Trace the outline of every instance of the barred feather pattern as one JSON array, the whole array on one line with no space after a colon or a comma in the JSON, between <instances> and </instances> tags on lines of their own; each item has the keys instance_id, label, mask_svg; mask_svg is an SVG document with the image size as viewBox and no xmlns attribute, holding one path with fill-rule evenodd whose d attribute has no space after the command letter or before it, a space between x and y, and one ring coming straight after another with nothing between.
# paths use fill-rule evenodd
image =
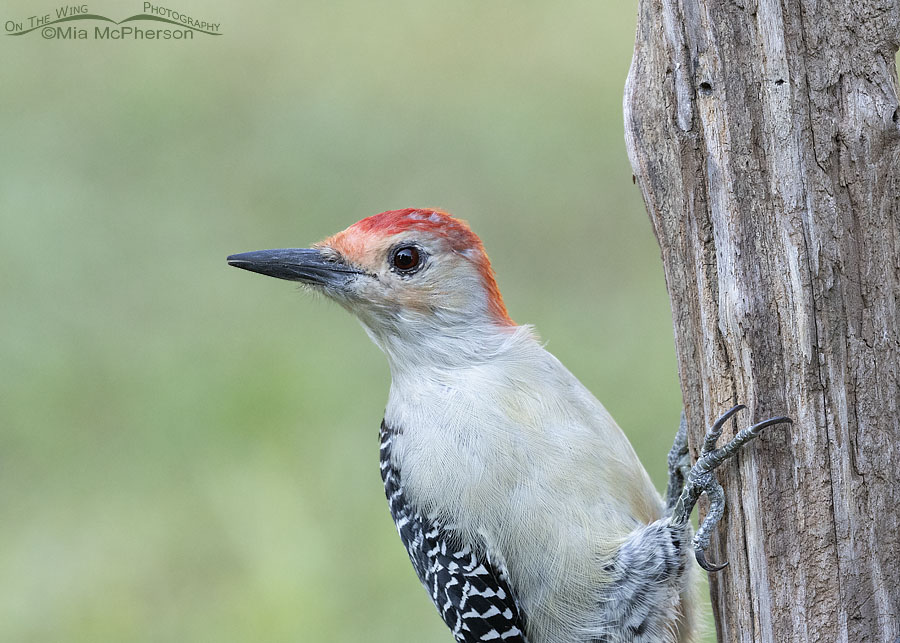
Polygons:
<instances>
[{"instance_id":1,"label":"barred feather pattern","mask_svg":"<svg viewBox=\"0 0 900 643\"><path fill-rule=\"evenodd\" d=\"M594 641L605 643L656 643L676 641L679 633L674 629L680 618L691 615L681 615L681 594L687 586L688 578L686 574L687 554L690 550L682 545L690 536L689 528L663 518L632 533L613 558L604 568L610 579L599 606L600 622L609 624L609 629Z\"/></svg>"},{"instance_id":2,"label":"barred feather pattern","mask_svg":"<svg viewBox=\"0 0 900 643\"><path fill-rule=\"evenodd\" d=\"M456 544L451 536L453 525L443 525L432 515L424 515L408 503L403 492L400 473L391 461L391 449L392 431L382 422L380 433L380 467L391 515L417 575L458 643L478 643L486 641L499 641L507 643L526 643L524 620L507 582L506 571L502 565L496 567L488 557L475 551L471 546Z\"/></svg>"}]
</instances>

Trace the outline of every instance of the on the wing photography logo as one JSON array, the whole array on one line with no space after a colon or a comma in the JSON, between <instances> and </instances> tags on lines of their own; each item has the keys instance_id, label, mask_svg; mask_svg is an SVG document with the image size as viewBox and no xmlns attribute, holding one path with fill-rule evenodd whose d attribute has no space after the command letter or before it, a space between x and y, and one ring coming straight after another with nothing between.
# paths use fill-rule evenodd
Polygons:
<instances>
[{"instance_id":1,"label":"on the wing photography logo","mask_svg":"<svg viewBox=\"0 0 900 643\"><path fill-rule=\"evenodd\" d=\"M117 21L105 16L90 12L88 4L60 6L54 12L30 16L17 20L6 20L3 27L8 36L24 36L38 33L47 40L193 40L196 34L212 36L222 35L220 24L208 19L203 19L150 2L143 2L142 12Z\"/></svg>"}]
</instances>

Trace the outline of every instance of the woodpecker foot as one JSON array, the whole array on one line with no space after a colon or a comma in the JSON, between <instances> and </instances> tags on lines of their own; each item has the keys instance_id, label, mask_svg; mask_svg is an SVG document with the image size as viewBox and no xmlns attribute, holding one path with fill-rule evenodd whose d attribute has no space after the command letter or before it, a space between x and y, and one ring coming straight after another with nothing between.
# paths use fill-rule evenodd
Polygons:
<instances>
[{"instance_id":1,"label":"woodpecker foot","mask_svg":"<svg viewBox=\"0 0 900 643\"><path fill-rule=\"evenodd\" d=\"M735 414L746 407L742 405L736 405L716 420L713 426L706 434L700 456L696 464L684 475L685 483L682 491L672 510L671 520L677 524L686 524L695 505L701 494L706 493L710 503L710 508L693 540L694 549L696 558L701 567L710 572L719 571L728 565L727 561L721 564L707 560L705 553L709 546L712 529L716 526L724 513L725 505L725 497L723 489L714 476L713 471L730 458L743 446L757 437L767 427L783 423L792 424L792 419L785 417L774 417L758 423L741 431L721 448L716 449L716 444L722 433L725 423ZM672 467L670 459L670 485Z\"/></svg>"},{"instance_id":2,"label":"woodpecker foot","mask_svg":"<svg viewBox=\"0 0 900 643\"><path fill-rule=\"evenodd\" d=\"M667 515L671 515L684 487L687 476L691 468L690 456L688 445L685 414L682 410L679 427L673 444L667 457L668 473L668 481L666 495L666 509Z\"/></svg>"}]
</instances>

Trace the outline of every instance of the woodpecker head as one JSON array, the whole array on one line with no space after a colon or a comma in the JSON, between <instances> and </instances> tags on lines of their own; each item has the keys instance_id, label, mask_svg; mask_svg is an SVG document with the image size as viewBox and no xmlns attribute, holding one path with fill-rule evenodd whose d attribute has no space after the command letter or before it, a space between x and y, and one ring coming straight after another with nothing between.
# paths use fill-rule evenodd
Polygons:
<instances>
[{"instance_id":1,"label":"woodpecker head","mask_svg":"<svg viewBox=\"0 0 900 643\"><path fill-rule=\"evenodd\" d=\"M437 336L467 338L474 329L503 330L513 328L497 286L491 266L480 240L465 222L434 209L405 209L384 212L364 219L308 249L284 249L250 252L228 256L229 265L266 275L299 282L330 297L355 314L375 341L390 354L391 347L437 341Z\"/></svg>"}]
</instances>

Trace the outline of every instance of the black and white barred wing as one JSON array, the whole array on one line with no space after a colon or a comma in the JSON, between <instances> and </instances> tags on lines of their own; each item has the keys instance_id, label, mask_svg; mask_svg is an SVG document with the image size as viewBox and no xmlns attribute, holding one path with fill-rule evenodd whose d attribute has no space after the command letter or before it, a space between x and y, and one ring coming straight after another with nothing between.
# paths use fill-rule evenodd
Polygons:
<instances>
[{"instance_id":1,"label":"black and white barred wing","mask_svg":"<svg viewBox=\"0 0 900 643\"><path fill-rule=\"evenodd\" d=\"M470 547L457 544L448 536L451 530L440 524L436 517L424 515L408 504L402 489L399 472L390 464L391 433L382 423L381 436L381 470L390 511L417 575L455 638L460 643L495 641L510 643L525 643L524 622L502 571L497 569L484 557L476 554Z\"/></svg>"}]
</instances>

